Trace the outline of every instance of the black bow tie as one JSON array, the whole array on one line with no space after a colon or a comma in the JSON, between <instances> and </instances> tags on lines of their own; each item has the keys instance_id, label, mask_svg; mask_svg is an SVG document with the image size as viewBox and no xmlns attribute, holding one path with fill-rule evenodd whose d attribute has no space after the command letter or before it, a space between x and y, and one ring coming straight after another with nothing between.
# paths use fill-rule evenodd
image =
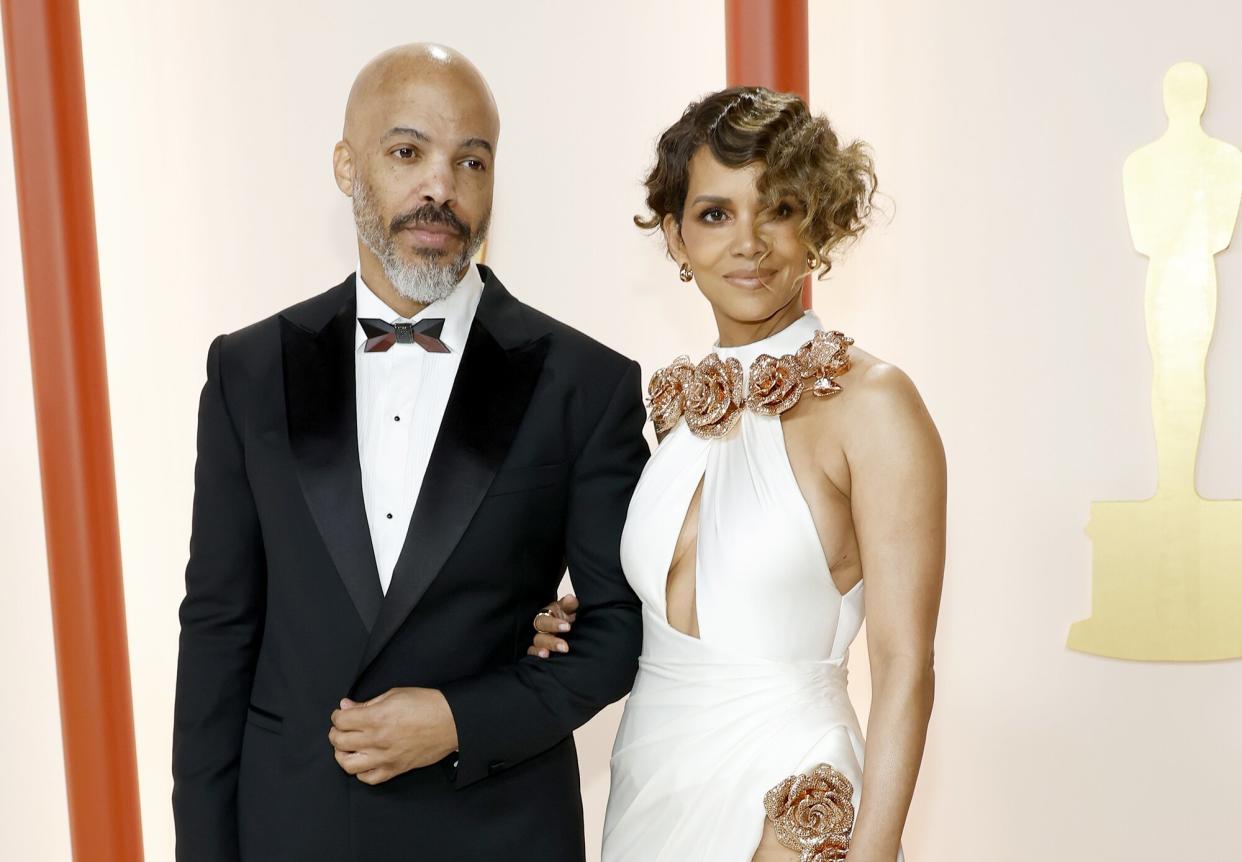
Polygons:
<instances>
[{"instance_id":1,"label":"black bow tie","mask_svg":"<svg viewBox=\"0 0 1242 862\"><path fill-rule=\"evenodd\" d=\"M367 338L363 352L385 352L395 344L418 344L428 352L439 353L451 353L450 349L439 339L444 323L444 318L428 318L413 322L402 321L392 324L381 319L369 318L359 318L359 322Z\"/></svg>"}]
</instances>

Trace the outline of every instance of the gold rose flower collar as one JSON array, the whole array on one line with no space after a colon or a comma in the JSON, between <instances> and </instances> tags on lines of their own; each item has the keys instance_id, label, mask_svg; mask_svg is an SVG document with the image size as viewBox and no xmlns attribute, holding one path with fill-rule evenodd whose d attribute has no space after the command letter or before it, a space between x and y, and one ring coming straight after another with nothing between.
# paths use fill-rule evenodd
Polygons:
<instances>
[{"instance_id":1,"label":"gold rose flower collar","mask_svg":"<svg viewBox=\"0 0 1242 862\"><path fill-rule=\"evenodd\" d=\"M776 357L763 353L752 362L744 382L742 365L738 359L710 354L696 365L686 356L680 356L670 365L655 372L649 382L648 391L651 418L658 433L672 429L683 416L691 432L700 437L717 439L726 436L738 422L744 408L765 416L778 415L793 407L808 388L817 397L826 397L841 391L836 379L851 368L847 350L854 340L838 331L817 330L811 340L805 343L794 353Z\"/></svg>"}]
</instances>

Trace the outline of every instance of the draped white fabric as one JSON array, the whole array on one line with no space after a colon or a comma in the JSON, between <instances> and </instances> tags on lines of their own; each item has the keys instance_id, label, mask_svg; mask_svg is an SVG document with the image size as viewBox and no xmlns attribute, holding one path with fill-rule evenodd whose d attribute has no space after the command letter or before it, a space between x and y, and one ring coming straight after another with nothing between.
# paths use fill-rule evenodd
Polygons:
<instances>
[{"instance_id":1,"label":"draped white fabric","mask_svg":"<svg viewBox=\"0 0 1242 862\"><path fill-rule=\"evenodd\" d=\"M626 574L644 604L644 642L638 678L626 706L614 749L603 853L604 862L704 861L749 862L762 835L764 793L787 776L827 762L853 782L856 810L861 789L863 738L845 687L848 650L864 619L863 583L842 596L832 580L815 526L787 456L780 419L746 412L731 433L718 441L694 436L683 421L669 433L651 459L633 496L620 549ZM702 480L695 578L699 639L674 630L667 622L666 587L670 562L692 498ZM776 356L794 352L822 326L811 312L780 332L744 347L715 349L723 357L737 357L745 369L761 352Z\"/></svg>"}]
</instances>

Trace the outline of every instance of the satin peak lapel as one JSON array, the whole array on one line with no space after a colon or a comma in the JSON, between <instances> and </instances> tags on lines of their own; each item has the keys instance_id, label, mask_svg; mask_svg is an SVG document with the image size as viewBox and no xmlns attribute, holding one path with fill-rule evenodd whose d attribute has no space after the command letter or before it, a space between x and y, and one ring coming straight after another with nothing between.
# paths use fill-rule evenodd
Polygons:
<instances>
[{"instance_id":1,"label":"satin peak lapel","mask_svg":"<svg viewBox=\"0 0 1242 862\"><path fill-rule=\"evenodd\" d=\"M373 629L383 599L364 505L358 452L354 362L355 302L352 276L341 288L349 297L319 329L308 328L287 318L281 318L282 356L289 440L302 490L325 546L367 631Z\"/></svg>"}]
</instances>

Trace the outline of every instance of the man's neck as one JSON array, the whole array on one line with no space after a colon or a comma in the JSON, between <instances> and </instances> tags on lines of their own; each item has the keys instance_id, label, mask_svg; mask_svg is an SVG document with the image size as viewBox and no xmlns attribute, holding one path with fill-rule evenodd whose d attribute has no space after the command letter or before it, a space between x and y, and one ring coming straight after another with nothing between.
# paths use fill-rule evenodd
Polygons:
<instances>
[{"instance_id":1,"label":"man's neck","mask_svg":"<svg viewBox=\"0 0 1242 862\"><path fill-rule=\"evenodd\" d=\"M412 318L428 306L424 303L412 300L398 292L388 279L378 259L360 241L359 246L359 258L360 274L367 288L400 316L406 318ZM468 263L457 275L458 282L465 277L472 263Z\"/></svg>"},{"instance_id":2,"label":"man's neck","mask_svg":"<svg viewBox=\"0 0 1242 862\"><path fill-rule=\"evenodd\" d=\"M377 259L365 249L360 249L360 275L366 287L390 308L403 318L412 318L425 308L425 304L409 299L398 292L388 279Z\"/></svg>"}]
</instances>

